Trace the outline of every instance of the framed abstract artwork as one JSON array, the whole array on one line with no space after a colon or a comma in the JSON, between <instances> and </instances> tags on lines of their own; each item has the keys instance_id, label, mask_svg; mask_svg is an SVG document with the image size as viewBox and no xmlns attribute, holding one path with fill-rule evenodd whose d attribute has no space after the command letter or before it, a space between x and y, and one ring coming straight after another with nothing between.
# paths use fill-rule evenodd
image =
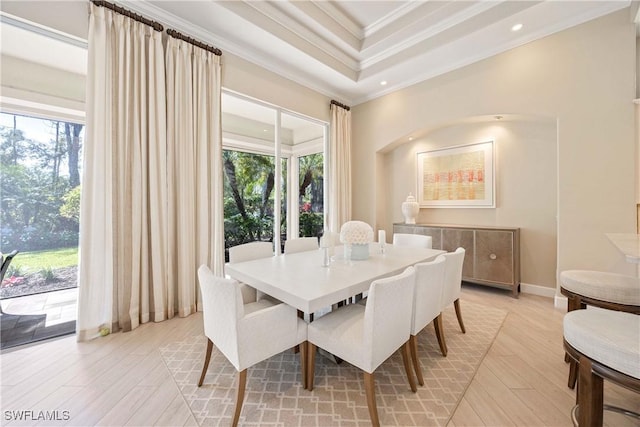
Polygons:
<instances>
[{"instance_id":1,"label":"framed abstract artwork","mask_svg":"<svg viewBox=\"0 0 640 427\"><path fill-rule=\"evenodd\" d=\"M495 208L495 188L494 141L488 141L479 143L464 145L418 153L417 158L418 184L418 202L421 207L448 207L452 208L469 207Z\"/></svg>"}]
</instances>

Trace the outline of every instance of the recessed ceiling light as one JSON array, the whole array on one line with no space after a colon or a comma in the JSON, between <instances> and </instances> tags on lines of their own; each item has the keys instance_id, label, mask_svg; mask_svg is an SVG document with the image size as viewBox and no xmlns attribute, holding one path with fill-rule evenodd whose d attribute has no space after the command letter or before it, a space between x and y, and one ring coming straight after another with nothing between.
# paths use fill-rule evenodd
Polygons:
<instances>
[{"instance_id":1,"label":"recessed ceiling light","mask_svg":"<svg viewBox=\"0 0 640 427\"><path fill-rule=\"evenodd\" d=\"M384 80L380 82L380 85L384 86L385 84L386 86L387 82L388 81Z\"/></svg>"},{"instance_id":2,"label":"recessed ceiling light","mask_svg":"<svg viewBox=\"0 0 640 427\"><path fill-rule=\"evenodd\" d=\"M513 25L511 29L512 31L516 32L522 29L523 28L523 24L519 23L514 25Z\"/></svg>"},{"instance_id":3,"label":"recessed ceiling light","mask_svg":"<svg viewBox=\"0 0 640 427\"><path fill-rule=\"evenodd\" d=\"M409 139L409 141L413 141L414 138L411 136L407 139Z\"/></svg>"}]
</instances>

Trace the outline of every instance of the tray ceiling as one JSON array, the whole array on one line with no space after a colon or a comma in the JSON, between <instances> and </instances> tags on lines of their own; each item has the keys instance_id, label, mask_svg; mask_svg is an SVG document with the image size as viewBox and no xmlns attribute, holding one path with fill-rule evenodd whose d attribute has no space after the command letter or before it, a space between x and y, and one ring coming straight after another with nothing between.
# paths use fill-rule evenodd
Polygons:
<instances>
[{"instance_id":1,"label":"tray ceiling","mask_svg":"<svg viewBox=\"0 0 640 427\"><path fill-rule=\"evenodd\" d=\"M520 0L358 0L282 0L270 1L248 0L114 0L120 5L244 59L349 105L355 105L464 66L548 35L630 6L629 22L637 22L638 1L622 0L575 1L555 0L530 1ZM60 57L77 58L76 62L62 61L69 71L86 74L86 26L70 25L86 14L86 3L74 1L57 1L56 14L45 14L42 18L52 18L62 31L71 26L70 37L57 44L72 44L59 48L84 51L76 55L59 55L58 49L48 45L56 41L42 43L31 39L37 35L2 24L2 53L37 62L61 65ZM2 23L13 23L11 13L31 6L38 13L38 2L2 1ZM522 24L522 30L512 31L514 24Z\"/></svg>"},{"instance_id":2,"label":"tray ceiling","mask_svg":"<svg viewBox=\"0 0 640 427\"><path fill-rule=\"evenodd\" d=\"M553 33L629 6L629 0L582 1L461 1L457 0L427 1L316 1L246 1L242 0L224 1L145 1L119 1L124 6L145 14L190 35L348 104L357 104L488 57ZM520 31L511 31L514 24L523 24Z\"/></svg>"}]
</instances>

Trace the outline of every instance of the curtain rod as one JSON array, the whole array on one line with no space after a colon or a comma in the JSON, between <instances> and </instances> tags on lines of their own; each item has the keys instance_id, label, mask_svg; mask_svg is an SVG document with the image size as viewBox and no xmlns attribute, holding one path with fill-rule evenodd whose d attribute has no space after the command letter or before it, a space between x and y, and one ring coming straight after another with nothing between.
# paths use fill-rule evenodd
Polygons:
<instances>
[{"instance_id":1,"label":"curtain rod","mask_svg":"<svg viewBox=\"0 0 640 427\"><path fill-rule=\"evenodd\" d=\"M187 42L201 48L205 50L213 53L218 56L222 56L222 51L219 49L209 45L203 43L198 41L175 30L171 29L167 29L166 31L168 35L173 37Z\"/></svg>"},{"instance_id":2,"label":"curtain rod","mask_svg":"<svg viewBox=\"0 0 640 427\"><path fill-rule=\"evenodd\" d=\"M333 100L331 100L330 104L332 104L345 109L348 111L350 110L350 107L337 101Z\"/></svg>"},{"instance_id":3,"label":"curtain rod","mask_svg":"<svg viewBox=\"0 0 640 427\"><path fill-rule=\"evenodd\" d=\"M162 32L164 28L161 24L155 21L146 18L140 15L109 2L101 0L89 0L97 6L105 7L125 16L152 27L156 31Z\"/></svg>"}]
</instances>

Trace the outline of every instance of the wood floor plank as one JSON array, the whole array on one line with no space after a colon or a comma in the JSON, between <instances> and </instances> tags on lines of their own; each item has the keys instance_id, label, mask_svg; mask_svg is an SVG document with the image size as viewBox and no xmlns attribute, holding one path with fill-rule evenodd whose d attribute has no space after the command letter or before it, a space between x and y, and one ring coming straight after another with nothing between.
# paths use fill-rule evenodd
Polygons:
<instances>
[{"instance_id":1,"label":"wood floor plank","mask_svg":"<svg viewBox=\"0 0 640 427\"><path fill-rule=\"evenodd\" d=\"M130 393L137 385L157 364L161 364L160 357L156 352L146 356L134 354L129 356L127 362L119 365L114 366L112 375L108 377L102 376L95 382L95 385L102 388L103 390L98 399L94 399L87 404L83 410L74 416L74 422L79 422L85 425L96 425L113 407L116 401L121 401L122 397Z\"/></svg>"},{"instance_id":2,"label":"wood floor plank","mask_svg":"<svg viewBox=\"0 0 640 427\"><path fill-rule=\"evenodd\" d=\"M154 423L155 426L163 426L170 427L184 425L192 414L186 402L180 393L178 394L162 413L158 419Z\"/></svg>"},{"instance_id":3,"label":"wood floor plank","mask_svg":"<svg viewBox=\"0 0 640 427\"><path fill-rule=\"evenodd\" d=\"M446 426L451 427L471 427L476 426L483 425L483 421L473 409L469 403L466 398L463 397L457 407L455 412L452 417L450 423Z\"/></svg>"},{"instance_id":4,"label":"wood floor plank","mask_svg":"<svg viewBox=\"0 0 640 427\"><path fill-rule=\"evenodd\" d=\"M144 405L133 414L124 425L127 426L145 426L154 425L164 411L174 400L179 395L179 391L168 370L167 375L164 382L159 385L147 400Z\"/></svg>"},{"instance_id":5,"label":"wood floor plank","mask_svg":"<svg viewBox=\"0 0 640 427\"><path fill-rule=\"evenodd\" d=\"M95 425L98 426L119 426L124 425L139 408L143 406L146 401L155 391L155 387L135 386L128 393L123 396L121 400L102 417Z\"/></svg>"},{"instance_id":6,"label":"wood floor plank","mask_svg":"<svg viewBox=\"0 0 640 427\"><path fill-rule=\"evenodd\" d=\"M540 425L546 426L567 427L574 427L570 417L570 414L565 411L559 409L546 394L534 389L517 389L512 392L533 411L535 412L541 423Z\"/></svg>"},{"instance_id":7,"label":"wood floor plank","mask_svg":"<svg viewBox=\"0 0 640 427\"><path fill-rule=\"evenodd\" d=\"M566 376L561 376L559 379L555 378L551 380L544 375L537 369L529 364L520 357L512 356L514 357L501 358L500 362L514 370L520 377L524 383L528 384L528 388L532 388L550 397L553 403L556 404L558 409L562 409L571 408L575 402L575 392L566 386ZM499 368L495 371L499 372Z\"/></svg>"},{"instance_id":8,"label":"wood floor plank","mask_svg":"<svg viewBox=\"0 0 640 427\"><path fill-rule=\"evenodd\" d=\"M62 418L68 417L70 418L74 415L67 409L69 406L69 402L77 398L85 390L81 387L63 386L48 396L37 403L33 408L38 410L47 411L57 411L58 414L62 414ZM44 420L35 424L35 426L50 426L53 424L49 421Z\"/></svg>"},{"instance_id":9,"label":"wood floor plank","mask_svg":"<svg viewBox=\"0 0 640 427\"><path fill-rule=\"evenodd\" d=\"M542 421L525 403L521 401L517 394L513 393L500 379L485 364L478 369L474 380L484 388L486 395L492 397L498 406L508 415L510 420L516 425L521 426L528 426L543 425Z\"/></svg>"},{"instance_id":10,"label":"wood floor plank","mask_svg":"<svg viewBox=\"0 0 640 427\"><path fill-rule=\"evenodd\" d=\"M492 396L488 395L484 387L474 378L471 384L467 390L464 396L466 400L475 413L482 421L484 426L516 426L516 424L511 418L497 403Z\"/></svg>"}]
</instances>

